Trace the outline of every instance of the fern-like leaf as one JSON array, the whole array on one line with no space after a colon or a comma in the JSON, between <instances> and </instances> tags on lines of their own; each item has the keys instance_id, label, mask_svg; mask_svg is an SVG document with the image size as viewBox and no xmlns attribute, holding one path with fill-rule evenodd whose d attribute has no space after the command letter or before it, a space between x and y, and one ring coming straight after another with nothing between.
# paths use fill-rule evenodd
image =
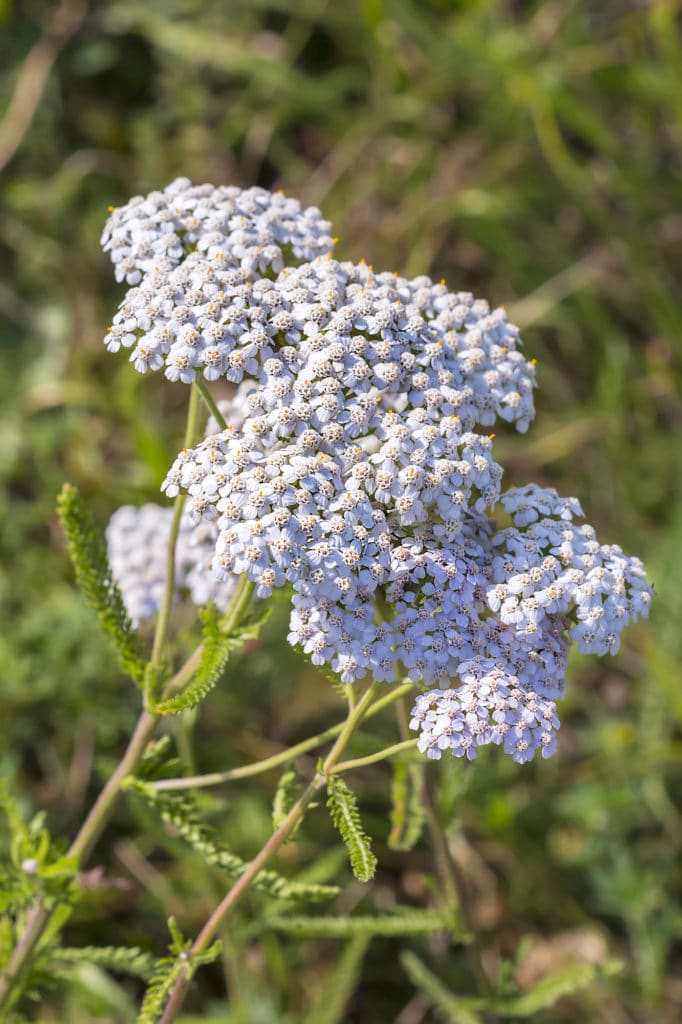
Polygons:
<instances>
[{"instance_id":1,"label":"fern-like leaf","mask_svg":"<svg viewBox=\"0 0 682 1024\"><path fill-rule=\"evenodd\" d=\"M110 971L147 979L153 975L157 959L151 954L145 952L136 947L88 947L64 947L53 951L50 960L50 966L59 971L67 970L73 966L82 963L89 963Z\"/></svg>"},{"instance_id":2,"label":"fern-like leaf","mask_svg":"<svg viewBox=\"0 0 682 1024\"><path fill-rule=\"evenodd\" d=\"M234 632L224 633L221 629L221 619L214 605L210 605L199 613L203 623L203 648L198 668L190 684L180 693L166 700L153 704L153 711L158 714L165 715L175 714L193 707L200 703L220 680L230 655L241 647L247 641L257 637L270 612L268 607L259 617L241 624Z\"/></svg>"},{"instance_id":3,"label":"fern-like leaf","mask_svg":"<svg viewBox=\"0 0 682 1024\"><path fill-rule=\"evenodd\" d=\"M281 825L289 811L300 795L301 789L296 770L293 765L287 765L281 776L274 796L272 814L273 828L276 829ZM297 829L294 829L289 838L292 839Z\"/></svg>"},{"instance_id":4,"label":"fern-like leaf","mask_svg":"<svg viewBox=\"0 0 682 1024\"><path fill-rule=\"evenodd\" d=\"M186 974L190 978L200 966L213 962L221 952L221 944L218 940L207 950L201 953L191 953L192 942L183 938L173 918L167 922L173 938L169 951L171 955L161 958L154 963L152 975L138 1016L136 1024L156 1024L175 984L181 974Z\"/></svg>"},{"instance_id":5,"label":"fern-like leaf","mask_svg":"<svg viewBox=\"0 0 682 1024\"><path fill-rule=\"evenodd\" d=\"M388 840L389 848L404 852L412 850L420 838L425 820L425 809L423 793L424 765L419 762L413 763L395 762L393 766L391 821L391 830Z\"/></svg>"},{"instance_id":6,"label":"fern-like leaf","mask_svg":"<svg viewBox=\"0 0 682 1024\"><path fill-rule=\"evenodd\" d=\"M407 950L400 957L401 963L413 985L422 992L446 1024L482 1024L482 1015L478 1012L484 1008L484 1000L476 998L458 997L452 994L443 984L423 963L417 956Z\"/></svg>"},{"instance_id":7,"label":"fern-like leaf","mask_svg":"<svg viewBox=\"0 0 682 1024\"><path fill-rule=\"evenodd\" d=\"M433 911L399 908L403 912L379 916L364 915L342 916L311 916L277 915L266 918L264 927L305 938L331 937L336 938L350 938L358 936L383 936L387 937L426 934L445 929L450 927L448 920L441 914Z\"/></svg>"},{"instance_id":8,"label":"fern-like leaf","mask_svg":"<svg viewBox=\"0 0 682 1024\"><path fill-rule=\"evenodd\" d=\"M5 781L0 781L0 811L4 812L9 826L9 860L0 864L0 913L18 913L39 899L46 905L70 901L74 894L72 883L78 869L76 858L64 855L58 845L53 843L48 832L44 827L44 813L37 814L28 823L24 822L17 805Z\"/></svg>"},{"instance_id":9,"label":"fern-like leaf","mask_svg":"<svg viewBox=\"0 0 682 1024\"><path fill-rule=\"evenodd\" d=\"M581 963L572 963L552 974L541 979L529 991L492 1001L491 1008L501 1018L527 1018L535 1016L539 1011L551 1008L560 998L571 995L591 986L601 977L618 973L623 967L622 962L612 959L601 964Z\"/></svg>"},{"instance_id":10,"label":"fern-like leaf","mask_svg":"<svg viewBox=\"0 0 682 1024\"><path fill-rule=\"evenodd\" d=\"M138 779L129 778L126 783L126 788L133 788L153 806L165 822L172 825L181 836L199 853L206 862L223 870L233 879L239 878L248 868L248 863L229 851L216 840L214 832L208 825L200 820L196 803L189 794L155 790L150 784ZM291 882L270 869L259 872L253 883L253 888L282 900L317 902L334 898L340 890L335 886Z\"/></svg>"},{"instance_id":11,"label":"fern-like leaf","mask_svg":"<svg viewBox=\"0 0 682 1024\"><path fill-rule=\"evenodd\" d=\"M352 939L347 945L334 968L325 979L315 1005L305 1019L304 1024L342 1024L347 1018L348 1003L356 987L363 960L369 943L369 937L359 936Z\"/></svg>"},{"instance_id":12,"label":"fern-like leaf","mask_svg":"<svg viewBox=\"0 0 682 1024\"><path fill-rule=\"evenodd\" d=\"M348 850L352 869L356 877L363 882L371 881L375 872L377 861L371 849L370 841L363 829L355 797L345 781L338 775L327 776L328 807L334 823L340 834Z\"/></svg>"},{"instance_id":13,"label":"fern-like leaf","mask_svg":"<svg viewBox=\"0 0 682 1024\"><path fill-rule=\"evenodd\" d=\"M106 542L87 510L78 489L65 483L57 500L57 514L66 538L68 552L74 568L77 582L85 598L97 613L102 630L110 637L116 650L120 666L141 688L144 684L145 664L141 642L127 614L121 594L114 580L109 563Z\"/></svg>"},{"instance_id":14,"label":"fern-like leaf","mask_svg":"<svg viewBox=\"0 0 682 1024\"><path fill-rule=\"evenodd\" d=\"M178 957L167 957L158 960L146 991L137 1019L136 1024L157 1024L169 996L178 978L187 965Z\"/></svg>"}]
</instances>

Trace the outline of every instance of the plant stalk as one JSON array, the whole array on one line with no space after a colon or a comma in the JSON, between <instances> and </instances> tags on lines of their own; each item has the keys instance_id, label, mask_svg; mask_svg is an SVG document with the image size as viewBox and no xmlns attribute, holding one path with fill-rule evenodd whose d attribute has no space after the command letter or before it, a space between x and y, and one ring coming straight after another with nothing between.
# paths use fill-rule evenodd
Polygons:
<instances>
[{"instance_id":1,"label":"plant stalk","mask_svg":"<svg viewBox=\"0 0 682 1024\"><path fill-rule=\"evenodd\" d=\"M221 431L228 430L228 425L218 406L210 392L203 377L198 375L195 380L193 389L199 392L210 412L216 421Z\"/></svg>"},{"instance_id":2,"label":"plant stalk","mask_svg":"<svg viewBox=\"0 0 682 1024\"><path fill-rule=\"evenodd\" d=\"M192 788L204 788L257 775L268 771L333 739L340 734L345 725L344 721L295 745L259 761L222 772L209 773L200 775L158 780L149 784L154 790L180 790ZM408 683L398 687L393 691L369 707L364 717L368 719L399 699L414 688L412 683Z\"/></svg>"},{"instance_id":3,"label":"plant stalk","mask_svg":"<svg viewBox=\"0 0 682 1024\"><path fill-rule=\"evenodd\" d=\"M466 881L450 851L446 833L439 815L430 780L425 777L423 795L427 824L433 845L437 868L445 892L448 909L460 912L472 941L466 946L468 959L480 993L485 996L490 994L492 986L483 966L482 951L475 925L469 893ZM396 706L401 736L406 736L409 731L407 710L402 700ZM493 1024L493 1019L487 1017L488 1024Z\"/></svg>"},{"instance_id":4,"label":"plant stalk","mask_svg":"<svg viewBox=\"0 0 682 1024\"><path fill-rule=\"evenodd\" d=\"M134 771L160 720L158 716L145 709L141 714L123 757L103 788L69 848L68 854L76 858L81 866L87 860L110 819L119 796L123 779ZM0 978L0 1014L14 1004L20 993L20 983L30 964L33 953L57 911L57 907L46 908L38 902L29 912L26 925ZM154 686L156 673L162 668L163 653L167 642L175 579L175 551L185 496L176 497L168 548L166 568L167 572L163 603L156 625L150 660L149 686ZM185 447L190 447L197 441L201 391L194 387L191 391L185 435ZM172 692L180 688L192 676L202 652L199 647L169 682L167 689ZM246 587L237 590L234 602L235 607L227 610L225 617L229 623L232 610L237 621L243 612ZM145 703L151 695L145 691Z\"/></svg>"},{"instance_id":5,"label":"plant stalk","mask_svg":"<svg viewBox=\"0 0 682 1024\"><path fill-rule=\"evenodd\" d=\"M408 739L392 745L370 755L345 761L337 765L331 770L330 774L337 774L352 770L356 768L364 767L387 759L397 754L416 750L418 739Z\"/></svg>"},{"instance_id":6,"label":"plant stalk","mask_svg":"<svg viewBox=\"0 0 682 1024\"><path fill-rule=\"evenodd\" d=\"M355 705L351 708L335 743L320 768L280 825L261 849L249 866L209 917L190 950L190 958L202 952L208 947L225 920L259 873L278 851L300 821L313 798L325 786L326 776L332 772L340 756L360 723L365 716L380 684L375 681ZM182 1006L192 975L186 969L178 976L158 1024L171 1024L176 1018Z\"/></svg>"},{"instance_id":7,"label":"plant stalk","mask_svg":"<svg viewBox=\"0 0 682 1024\"><path fill-rule=\"evenodd\" d=\"M185 494L178 494L175 499L166 560L166 577L163 601L156 624L150 660L149 682L145 689L145 703L148 704L151 694L147 691L155 685L155 678L162 666L162 661L167 642L171 611L175 588L176 549L185 499ZM201 392L195 386L191 390L184 442L184 448L190 448L195 443L198 433Z\"/></svg>"}]
</instances>

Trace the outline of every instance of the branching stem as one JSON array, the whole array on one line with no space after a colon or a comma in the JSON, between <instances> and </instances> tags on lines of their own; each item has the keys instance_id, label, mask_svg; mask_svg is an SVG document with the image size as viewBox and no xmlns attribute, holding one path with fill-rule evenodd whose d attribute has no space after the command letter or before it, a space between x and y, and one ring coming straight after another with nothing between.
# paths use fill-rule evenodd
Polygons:
<instances>
[{"instance_id":1,"label":"branching stem","mask_svg":"<svg viewBox=\"0 0 682 1024\"><path fill-rule=\"evenodd\" d=\"M326 776L332 772L346 746L368 711L380 684L375 681L351 709L332 748L322 765L280 825L261 849L244 873L230 890L206 922L190 950L190 958L204 951L210 944L225 920L259 873L278 851L300 821L313 798L326 785ZM176 1018L182 1006L191 977L186 970L179 975L158 1024L171 1024Z\"/></svg>"},{"instance_id":2,"label":"branching stem","mask_svg":"<svg viewBox=\"0 0 682 1024\"><path fill-rule=\"evenodd\" d=\"M103 788L72 843L68 853L76 858L81 866L86 862L110 819L119 796L123 779L134 771L161 718L147 709L141 714L123 757ZM20 994L22 979L30 964L34 951L57 913L64 911L64 907L46 907L38 903L28 913L25 927L0 978L0 1015L15 1003ZM175 551L185 496L177 496L168 547L166 584L163 604L157 621L150 660L149 687L154 687L156 674L162 670L163 656L167 642L175 579ZM222 621L224 629L231 630L238 624L252 595L253 585L243 578ZM201 657L201 644L165 686L165 697L177 692L192 678ZM191 392L185 436L185 447L191 447L196 441L199 427L200 389L194 387ZM145 703L152 694L145 692Z\"/></svg>"},{"instance_id":3,"label":"branching stem","mask_svg":"<svg viewBox=\"0 0 682 1024\"><path fill-rule=\"evenodd\" d=\"M381 750L373 754L343 762L337 765L332 769L331 774L337 774L352 770L356 768L367 766L387 759L397 754L415 750L417 746L417 739L410 739L395 744Z\"/></svg>"},{"instance_id":4,"label":"branching stem","mask_svg":"<svg viewBox=\"0 0 682 1024\"><path fill-rule=\"evenodd\" d=\"M296 757L320 746L338 736L344 727L344 721L295 745L259 761L222 772L217 772L179 778L163 779L150 784L155 790L180 790L192 788L206 788L257 775L268 771L292 760ZM370 706L363 718L368 719L412 690L415 685L408 683L400 686Z\"/></svg>"}]
</instances>

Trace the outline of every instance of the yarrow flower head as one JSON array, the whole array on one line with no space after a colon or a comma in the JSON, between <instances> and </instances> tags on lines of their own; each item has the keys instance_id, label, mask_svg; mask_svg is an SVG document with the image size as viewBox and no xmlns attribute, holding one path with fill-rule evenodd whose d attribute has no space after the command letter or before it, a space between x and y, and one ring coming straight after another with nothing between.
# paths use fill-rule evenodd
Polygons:
<instances>
[{"instance_id":1,"label":"yarrow flower head","mask_svg":"<svg viewBox=\"0 0 682 1024\"><path fill-rule=\"evenodd\" d=\"M113 262L117 281L135 285L162 263L169 270L181 264L191 250L195 250L208 258L223 257L227 266L243 268L249 274L270 268L280 270L289 251L297 259L307 259L331 251L334 242L330 234L330 225L315 207L302 209L298 200L255 187L244 190L233 186L194 185L186 178L178 178L163 190L132 198L122 207L112 209L101 238L102 247Z\"/></svg>"},{"instance_id":2,"label":"yarrow flower head","mask_svg":"<svg viewBox=\"0 0 682 1024\"><path fill-rule=\"evenodd\" d=\"M615 653L623 626L648 610L651 594L640 562L598 542L591 527L575 523L583 515L578 502L536 485L502 491L502 467L494 460L492 426L506 422L525 432L533 417L534 361L525 360L518 333L503 310L423 277L411 279L332 259L330 229L317 212L261 190L215 189L182 181L116 211L103 235L120 277L132 283L106 340L109 349L129 348L137 370L162 369L172 381L223 381L237 386L222 432L214 423L203 442L179 454L161 487L168 498L188 494L187 520L203 531L216 585L228 587L244 573L264 598L285 585L292 595L289 641L350 683L368 676L389 682L405 675L422 688L411 719L423 751L438 758L443 750L471 758L483 744L499 744L519 762L554 752L557 724L555 701L563 696L569 642L588 652ZM499 531L490 515L500 503L514 525Z\"/></svg>"}]
</instances>

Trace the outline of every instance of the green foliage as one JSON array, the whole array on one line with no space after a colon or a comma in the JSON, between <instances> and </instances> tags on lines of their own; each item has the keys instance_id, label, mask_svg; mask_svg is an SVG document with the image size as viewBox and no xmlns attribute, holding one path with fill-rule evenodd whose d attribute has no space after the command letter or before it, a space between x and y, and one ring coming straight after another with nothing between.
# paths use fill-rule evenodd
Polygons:
<instances>
[{"instance_id":1,"label":"green foliage","mask_svg":"<svg viewBox=\"0 0 682 1024\"><path fill-rule=\"evenodd\" d=\"M63 947L52 952L48 965L59 972L69 972L76 965L82 963L94 964L109 971L126 974L146 979L153 975L157 961L153 955L145 952L136 947L102 947L87 946L75 948Z\"/></svg>"},{"instance_id":2,"label":"green foliage","mask_svg":"<svg viewBox=\"0 0 682 1024\"><path fill-rule=\"evenodd\" d=\"M337 962L325 979L314 1006L304 1019L303 1024L344 1024L349 1001L354 991L370 939L366 936L358 935L347 944Z\"/></svg>"},{"instance_id":3,"label":"green foliage","mask_svg":"<svg viewBox=\"0 0 682 1024\"><path fill-rule=\"evenodd\" d=\"M272 817L273 829L277 829L281 824L301 793L301 786L296 769L293 765L286 765L280 778L273 800ZM295 834L296 828L290 835L290 840Z\"/></svg>"},{"instance_id":4,"label":"green foliage","mask_svg":"<svg viewBox=\"0 0 682 1024\"><path fill-rule=\"evenodd\" d=\"M401 963L412 984L422 992L437 1012L439 1017L448 1024L483 1024L483 1018L471 1005L471 1000L454 996L443 984L423 963L416 955L410 952L405 952L400 956Z\"/></svg>"},{"instance_id":5,"label":"green foliage","mask_svg":"<svg viewBox=\"0 0 682 1024\"><path fill-rule=\"evenodd\" d=\"M480 1024L490 1012L500 1019L524 1019L535 1016L540 1011L554 1007L561 998L574 995L590 987L599 979L618 973L623 965L617 960L608 960L600 964L572 963L543 978L526 992L501 995L493 995L488 998L456 996L412 953L406 951L401 958L402 964L413 984L421 990L446 1021L452 1024Z\"/></svg>"},{"instance_id":6,"label":"green foliage","mask_svg":"<svg viewBox=\"0 0 682 1024\"><path fill-rule=\"evenodd\" d=\"M190 977L201 966L212 962L219 956L221 949L221 942L216 942L208 949L200 953L191 953L192 942L183 939L172 917L168 923L174 940L169 947L171 955L157 960L137 1020L137 1024L157 1024L159 1017L176 982L181 975Z\"/></svg>"},{"instance_id":7,"label":"green foliage","mask_svg":"<svg viewBox=\"0 0 682 1024\"><path fill-rule=\"evenodd\" d=\"M450 923L444 915L434 911L421 911L406 907L395 907L390 915L372 916L368 915L302 916L291 915L283 916L269 916L263 924L269 928L307 938L317 937L351 938L358 936L402 936L428 934L439 930L450 929Z\"/></svg>"},{"instance_id":8,"label":"green foliage","mask_svg":"<svg viewBox=\"0 0 682 1024\"><path fill-rule=\"evenodd\" d=\"M590 988L598 979L616 974L622 970L622 963L616 960L608 960L598 965L590 964L569 964L560 970L542 979L526 992L492 1000L490 1005L497 1015L504 1018L523 1019L533 1017L542 1010L552 1008L562 997L574 995L584 989Z\"/></svg>"},{"instance_id":9,"label":"green foliage","mask_svg":"<svg viewBox=\"0 0 682 1024\"><path fill-rule=\"evenodd\" d=\"M155 790L151 784L140 779L129 778L127 787L132 788L151 804L165 822L172 825L177 831L208 864L220 868L233 879L239 878L248 869L248 864L217 841L212 829L200 819L198 808L192 797L184 793ZM253 882L253 888L270 896L283 900L317 902L330 899L338 894L338 888L333 886L299 883L290 881L271 870L262 870Z\"/></svg>"},{"instance_id":10,"label":"green foliage","mask_svg":"<svg viewBox=\"0 0 682 1024\"><path fill-rule=\"evenodd\" d=\"M221 618L214 605L210 605L199 612L203 625L203 644L199 664L190 684L178 694L163 701L154 703L151 708L156 714L165 715L175 714L196 706L205 698L221 678L230 654L238 650L248 641L256 638L270 614L270 609L266 607L258 616L243 622L235 629L227 633L221 629Z\"/></svg>"},{"instance_id":11,"label":"green foliage","mask_svg":"<svg viewBox=\"0 0 682 1024\"><path fill-rule=\"evenodd\" d=\"M403 852L411 851L420 839L425 822L425 810L423 797L424 777L424 765L419 762L409 763L394 761L391 794L391 812L390 816L391 830L388 839L388 846L392 849Z\"/></svg>"},{"instance_id":12,"label":"green foliage","mask_svg":"<svg viewBox=\"0 0 682 1024\"><path fill-rule=\"evenodd\" d=\"M66 538L68 552L74 568L77 582L86 600L96 610L102 630L112 639L122 669L140 686L144 685L145 667L140 639L129 619L119 590L112 576L108 560L106 541L96 526L83 501L77 488L65 483L57 499L57 513Z\"/></svg>"},{"instance_id":13,"label":"green foliage","mask_svg":"<svg viewBox=\"0 0 682 1024\"><path fill-rule=\"evenodd\" d=\"M349 854L352 870L359 881L366 882L373 878L377 862L370 845L370 841L363 829L355 796L340 775L328 775L327 780L328 806L335 826L341 835Z\"/></svg>"},{"instance_id":14,"label":"green foliage","mask_svg":"<svg viewBox=\"0 0 682 1024\"><path fill-rule=\"evenodd\" d=\"M531 356L538 358L538 418L526 439L497 431L506 482L533 479L580 497L601 538L644 556L658 590L652 618L628 633L618 659L574 659L562 713L560 756L519 770L496 757L426 766L444 819L462 831L452 838L474 866L491 938L518 946L526 933L558 936L585 922L627 966L594 996L586 990L537 1015L537 1024L570 1024L612 1012L648 1024L677 1018L675 955L680 933L680 724L682 492L682 299L678 177L682 72L679 4L628 3L397 0L327 5L316 0L233 1L227 17L223 0L114 0L89 6L83 29L68 42L50 72L34 117L3 175L0 310L0 659L5 729L0 730L0 773L17 782L27 805L47 807L52 834L70 834L89 794L91 751L102 774L114 766L135 718L134 702L122 700L118 666L67 573L53 522L53 498L66 476L82 489L99 523L116 503L158 501L158 486L181 442L184 387L131 372L126 353L106 354L100 340L122 294L97 246L107 207L185 174L197 182L273 185L320 206L342 238L341 256L433 277L507 305ZM219 771L236 755L255 760L338 720L338 701L320 676L285 647L284 607L276 625L238 664L238 683L214 689L188 734L196 771ZM153 855L153 837L134 836L121 812L96 853L109 878L121 874L120 846L133 841L198 929L211 883L189 846L170 863ZM253 991L265 993L250 1021L296 1024L301 1018L299 944L265 934L250 964ZM78 933L92 943L164 941L146 895L95 885ZM29 53L53 16L53 2L0 5L0 107L6 107ZM394 1020L412 997L412 985L394 971L400 940L387 940L395 957L371 949L358 1005L349 1004L349 1024L371 1009L378 1020ZM256 848L270 821L272 789L268 776L230 789L225 805L231 832ZM113 1015L87 1002L76 985L47 992L25 1018L87 1024ZM426 842L386 860L393 880L408 880L418 901L430 882ZM379 773L366 772L358 792L370 833L383 836L386 795ZM313 1003L339 947L319 941L304 964ZM207 979L195 988L195 1019L225 1021L224 994ZM462 949L444 953L442 975L452 992L473 990ZM303 826L301 861L316 866L327 854L320 834ZM179 607L177 642L188 632Z\"/></svg>"},{"instance_id":15,"label":"green foliage","mask_svg":"<svg viewBox=\"0 0 682 1024\"><path fill-rule=\"evenodd\" d=\"M53 843L48 832L44 827L45 814L39 813L28 824L23 821L17 806L4 781L0 781L0 808L4 813L9 826L8 860L0 863L0 912L15 914L39 901L46 906L59 902L69 901L73 897L72 884L78 869L77 859L63 855L62 851Z\"/></svg>"}]
</instances>

